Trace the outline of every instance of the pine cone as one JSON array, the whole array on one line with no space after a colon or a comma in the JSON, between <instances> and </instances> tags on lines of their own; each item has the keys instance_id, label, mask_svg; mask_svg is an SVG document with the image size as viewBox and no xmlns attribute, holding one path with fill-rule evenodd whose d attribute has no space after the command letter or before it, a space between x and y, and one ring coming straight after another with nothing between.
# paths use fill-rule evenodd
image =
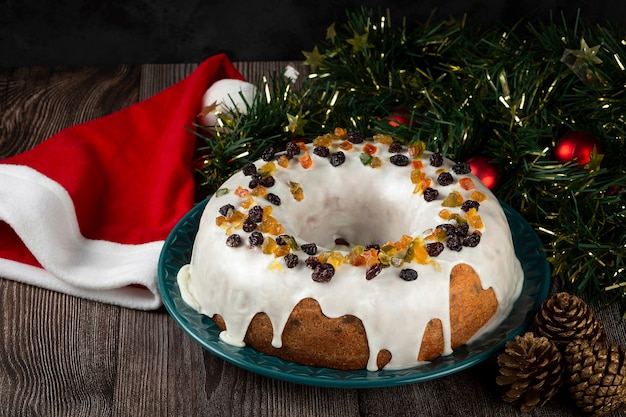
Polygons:
<instances>
[{"instance_id":1,"label":"pine cone","mask_svg":"<svg viewBox=\"0 0 626 417\"><path fill-rule=\"evenodd\" d=\"M603 325L586 303L580 298L565 292L561 292L554 295L543 302L540 310L535 316L534 322L535 328L535 333L539 336L544 336L551 340L560 347L564 347L568 342L580 339L592 341L605 341L606 337Z\"/></svg>"},{"instance_id":2,"label":"pine cone","mask_svg":"<svg viewBox=\"0 0 626 417\"><path fill-rule=\"evenodd\" d=\"M507 342L504 353L500 354L497 359L500 373L495 380L497 384L508 388L502 397L504 401L520 407L521 411L526 412L535 407L544 405L558 390L562 384L562 375L561 354L556 345L544 337L536 337L529 332L522 336L516 336L514 340Z\"/></svg>"},{"instance_id":3,"label":"pine cone","mask_svg":"<svg viewBox=\"0 0 626 417\"><path fill-rule=\"evenodd\" d=\"M594 342L583 340L577 340L567 344L564 351L565 373L565 384L571 397L579 408L586 413L591 414L595 417L603 416L625 405L626 401L626 350L620 346L612 343Z\"/></svg>"}]
</instances>

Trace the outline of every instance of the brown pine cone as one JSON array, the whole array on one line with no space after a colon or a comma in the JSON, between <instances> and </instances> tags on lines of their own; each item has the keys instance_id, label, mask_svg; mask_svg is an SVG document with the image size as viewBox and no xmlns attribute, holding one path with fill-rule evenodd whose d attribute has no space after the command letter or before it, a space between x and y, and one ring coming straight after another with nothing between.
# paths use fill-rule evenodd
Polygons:
<instances>
[{"instance_id":1,"label":"brown pine cone","mask_svg":"<svg viewBox=\"0 0 626 417\"><path fill-rule=\"evenodd\" d=\"M592 341L605 341L606 337L603 325L586 303L580 298L565 292L561 292L554 295L543 302L541 308L534 318L535 333L539 336L544 336L556 343L558 346L563 347L569 342L574 340L581 339Z\"/></svg>"},{"instance_id":2,"label":"brown pine cone","mask_svg":"<svg viewBox=\"0 0 626 417\"><path fill-rule=\"evenodd\" d=\"M516 336L514 340L507 342L504 353L500 354L497 359L500 373L495 380L497 384L508 389L502 396L504 401L520 407L521 411L526 412L543 405L556 393L562 384L562 375L561 354L556 345L544 337L536 337L529 332L522 336Z\"/></svg>"},{"instance_id":3,"label":"brown pine cone","mask_svg":"<svg viewBox=\"0 0 626 417\"><path fill-rule=\"evenodd\" d=\"M594 342L583 340L577 340L567 344L564 350L565 385L576 406L586 413L591 414L595 417L603 416L626 405L626 350L620 346L612 343Z\"/></svg>"}]
</instances>

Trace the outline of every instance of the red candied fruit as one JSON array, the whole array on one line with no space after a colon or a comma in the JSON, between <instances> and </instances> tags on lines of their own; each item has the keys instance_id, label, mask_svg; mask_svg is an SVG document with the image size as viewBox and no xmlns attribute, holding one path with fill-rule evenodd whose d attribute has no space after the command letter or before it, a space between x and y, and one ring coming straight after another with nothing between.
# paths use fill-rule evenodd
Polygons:
<instances>
[{"instance_id":1,"label":"red candied fruit","mask_svg":"<svg viewBox=\"0 0 626 417\"><path fill-rule=\"evenodd\" d=\"M366 153L372 155L376 154L376 153L378 150L377 146L374 145L370 143L367 143L363 146L362 151Z\"/></svg>"}]
</instances>

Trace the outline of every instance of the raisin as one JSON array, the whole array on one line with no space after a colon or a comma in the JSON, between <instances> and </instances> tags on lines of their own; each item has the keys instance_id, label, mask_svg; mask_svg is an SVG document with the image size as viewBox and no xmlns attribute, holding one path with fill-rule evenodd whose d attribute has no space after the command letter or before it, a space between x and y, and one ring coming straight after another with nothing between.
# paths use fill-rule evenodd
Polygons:
<instances>
[{"instance_id":1,"label":"raisin","mask_svg":"<svg viewBox=\"0 0 626 417\"><path fill-rule=\"evenodd\" d=\"M463 246L470 247L475 247L480 243L481 235L477 233L472 233L472 234L468 236L463 239Z\"/></svg>"},{"instance_id":2,"label":"raisin","mask_svg":"<svg viewBox=\"0 0 626 417\"><path fill-rule=\"evenodd\" d=\"M471 173L471 169L470 165L466 162L457 162L452 168L452 169L456 174L463 175Z\"/></svg>"},{"instance_id":3,"label":"raisin","mask_svg":"<svg viewBox=\"0 0 626 417\"><path fill-rule=\"evenodd\" d=\"M390 146L389 147L389 152L392 153L400 153L404 151L404 148L402 144L398 142L392 142Z\"/></svg>"},{"instance_id":4,"label":"raisin","mask_svg":"<svg viewBox=\"0 0 626 417\"><path fill-rule=\"evenodd\" d=\"M262 221L263 214L263 210L261 206L257 205L251 208L248 212L248 220L252 222L258 223Z\"/></svg>"},{"instance_id":5,"label":"raisin","mask_svg":"<svg viewBox=\"0 0 626 417\"><path fill-rule=\"evenodd\" d=\"M232 234L230 235L229 235L226 241L227 246L232 247L237 247L241 245L241 236L237 234Z\"/></svg>"},{"instance_id":6,"label":"raisin","mask_svg":"<svg viewBox=\"0 0 626 417\"><path fill-rule=\"evenodd\" d=\"M298 257L296 254L290 253L284 256L285 263L288 268L293 268L297 266L298 264Z\"/></svg>"},{"instance_id":7,"label":"raisin","mask_svg":"<svg viewBox=\"0 0 626 417\"><path fill-rule=\"evenodd\" d=\"M318 156L325 158L329 156L330 154L330 150L328 147L322 146L317 146L313 149L313 153Z\"/></svg>"},{"instance_id":8,"label":"raisin","mask_svg":"<svg viewBox=\"0 0 626 417\"><path fill-rule=\"evenodd\" d=\"M296 155L300 154L301 150L298 144L292 141L288 142L287 143L285 149L288 158L289 157L290 158Z\"/></svg>"},{"instance_id":9,"label":"raisin","mask_svg":"<svg viewBox=\"0 0 626 417\"><path fill-rule=\"evenodd\" d=\"M302 251L306 253L308 255L315 255L317 252L317 245L314 243L305 243L307 244L302 244L301 247Z\"/></svg>"},{"instance_id":10,"label":"raisin","mask_svg":"<svg viewBox=\"0 0 626 417\"><path fill-rule=\"evenodd\" d=\"M283 246L288 244L288 240L292 238L288 235L280 235L276 237L276 241L277 245Z\"/></svg>"},{"instance_id":11,"label":"raisin","mask_svg":"<svg viewBox=\"0 0 626 417\"><path fill-rule=\"evenodd\" d=\"M273 205L279 206L281 205L281 201L280 197L275 194L271 193L268 193L266 197L270 203L275 204Z\"/></svg>"},{"instance_id":12,"label":"raisin","mask_svg":"<svg viewBox=\"0 0 626 417\"><path fill-rule=\"evenodd\" d=\"M275 155L275 151L273 147L267 147L262 153L261 157L265 162L270 161L274 159Z\"/></svg>"},{"instance_id":13,"label":"raisin","mask_svg":"<svg viewBox=\"0 0 626 417\"><path fill-rule=\"evenodd\" d=\"M379 262L367 268L366 273L366 280L370 280L374 278L379 275L382 270L382 266Z\"/></svg>"},{"instance_id":14,"label":"raisin","mask_svg":"<svg viewBox=\"0 0 626 417\"><path fill-rule=\"evenodd\" d=\"M435 189L431 187L429 187L425 189L423 194L424 198L425 201L430 202L436 200L438 196L439 192Z\"/></svg>"},{"instance_id":15,"label":"raisin","mask_svg":"<svg viewBox=\"0 0 626 417\"><path fill-rule=\"evenodd\" d=\"M336 167L344 163L346 159L345 154L341 151L340 151L330 154L330 159L329 159L332 166Z\"/></svg>"},{"instance_id":16,"label":"raisin","mask_svg":"<svg viewBox=\"0 0 626 417\"><path fill-rule=\"evenodd\" d=\"M462 210L466 212L467 212L471 209L474 208L477 210L479 209L480 203L474 200L468 200L464 201L461 207Z\"/></svg>"},{"instance_id":17,"label":"raisin","mask_svg":"<svg viewBox=\"0 0 626 417\"><path fill-rule=\"evenodd\" d=\"M268 188L274 186L275 184L275 178L272 176L270 175L264 178L260 181L260 185L264 185L263 186Z\"/></svg>"},{"instance_id":18,"label":"raisin","mask_svg":"<svg viewBox=\"0 0 626 417\"><path fill-rule=\"evenodd\" d=\"M434 257L436 257L443 252L444 248L444 244L440 242L434 242L426 244L426 250L429 256Z\"/></svg>"},{"instance_id":19,"label":"raisin","mask_svg":"<svg viewBox=\"0 0 626 417\"><path fill-rule=\"evenodd\" d=\"M332 264L326 263L321 263L316 266L312 273L311 277L312 277L313 281L318 282L328 282L333 278L335 270Z\"/></svg>"},{"instance_id":20,"label":"raisin","mask_svg":"<svg viewBox=\"0 0 626 417\"><path fill-rule=\"evenodd\" d=\"M457 251L457 252L462 250L463 246L462 241L462 237L454 235L448 238L446 245L450 250Z\"/></svg>"},{"instance_id":21,"label":"raisin","mask_svg":"<svg viewBox=\"0 0 626 417\"><path fill-rule=\"evenodd\" d=\"M264 238L263 234L257 231L255 231L250 234L249 238L249 242L250 246L261 246L264 240Z\"/></svg>"},{"instance_id":22,"label":"raisin","mask_svg":"<svg viewBox=\"0 0 626 417\"><path fill-rule=\"evenodd\" d=\"M466 223L460 223L455 229L455 235L462 237L468 236L467 235L469 231L469 225Z\"/></svg>"},{"instance_id":23,"label":"raisin","mask_svg":"<svg viewBox=\"0 0 626 417\"><path fill-rule=\"evenodd\" d=\"M221 207L220 206L219 213L223 216L227 216L229 211L234 211L235 207L231 204L227 204Z\"/></svg>"},{"instance_id":24,"label":"raisin","mask_svg":"<svg viewBox=\"0 0 626 417\"><path fill-rule=\"evenodd\" d=\"M257 173L255 173L251 175L251 179L248 185L248 188L253 189L259 185L260 185L263 178L261 174Z\"/></svg>"},{"instance_id":25,"label":"raisin","mask_svg":"<svg viewBox=\"0 0 626 417\"><path fill-rule=\"evenodd\" d=\"M401 154L396 154L390 157L390 161L393 165L400 166L405 166L409 164L410 162L409 158L405 155Z\"/></svg>"},{"instance_id":26,"label":"raisin","mask_svg":"<svg viewBox=\"0 0 626 417\"><path fill-rule=\"evenodd\" d=\"M352 143L358 144L362 143L365 139L365 135L362 131L358 130L355 130L348 132L348 140Z\"/></svg>"},{"instance_id":27,"label":"raisin","mask_svg":"<svg viewBox=\"0 0 626 417\"><path fill-rule=\"evenodd\" d=\"M443 156L439 153L432 153L430 157L430 162L431 166L438 167L440 167L443 163Z\"/></svg>"},{"instance_id":28,"label":"raisin","mask_svg":"<svg viewBox=\"0 0 626 417\"><path fill-rule=\"evenodd\" d=\"M442 172L437 178L437 182L442 186L446 186L452 184L454 181L453 176L448 172Z\"/></svg>"},{"instance_id":29,"label":"raisin","mask_svg":"<svg viewBox=\"0 0 626 417\"><path fill-rule=\"evenodd\" d=\"M447 236L450 236L455 234L456 230L455 226L451 224L447 223L443 223L445 224L441 224L436 227L437 228L443 229L446 233Z\"/></svg>"},{"instance_id":30,"label":"raisin","mask_svg":"<svg viewBox=\"0 0 626 417\"><path fill-rule=\"evenodd\" d=\"M257 224L249 219L244 220L243 225L242 223L242 228L245 232L249 233L253 231L257 228Z\"/></svg>"},{"instance_id":31,"label":"raisin","mask_svg":"<svg viewBox=\"0 0 626 417\"><path fill-rule=\"evenodd\" d=\"M365 246L365 250L375 249L376 251L380 251L380 244L376 243L370 243Z\"/></svg>"},{"instance_id":32,"label":"raisin","mask_svg":"<svg viewBox=\"0 0 626 417\"><path fill-rule=\"evenodd\" d=\"M305 261L306 266L310 268L310 269L314 269L319 265L321 264L320 260L317 257L313 256L309 256Z\"/></svg>"},{"instance_id":33,"label":"raisin","mask_svg":"<svg viewBox=\"0 0 626 417\"><path fill-rule=\"evenodd\" d=\"M410 269L406 268L408 269L402 269L399 274L400 278L406 281L413 281L417 279L418 275L417 271L413 270L415 269Z\"/></svg>"},{"instance_id":34,"label":"raisin","mask_svg":"<svg viewBox=\"0 0 626 417\"><path fill-rule=\"evenodd\" d=\"M256 166L252 163L247 163L243 168L243 174L246 176L251 176L251 175L256 173L258 171L257 170Z\"/></svg>"}]
</instances>

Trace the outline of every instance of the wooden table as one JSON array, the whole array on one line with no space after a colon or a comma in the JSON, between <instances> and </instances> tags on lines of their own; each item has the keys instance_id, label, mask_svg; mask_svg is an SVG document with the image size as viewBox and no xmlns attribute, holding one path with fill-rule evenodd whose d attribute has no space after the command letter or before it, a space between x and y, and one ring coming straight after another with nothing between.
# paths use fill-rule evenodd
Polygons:
<instances>
[{"instance_id":1,"label":"wooden table","mask_svg":"<svg viewBox=\"0 0 626 417\"><path fill-rule=\"evenodd\" d=\"M473 368L439 379L405 386L371 389L332 389L294 384L271 379L240 369L208 353L184 334L164 309L149 312L132 310L73 297L0 278L0 416L199 416L204 415L271 416L508 416L525 415L502 401L495 381L497 366L493 358ZM195 68L195 64L137 66L26 68L0 69L0 158L13 155L32 147L63 128L108 114L154 94L184 77ZM626 346L626 326L616 308L598 310L611 340ZM569 401L562 396L529 414L535 416L578 416ZM283 69L287 62L235 63L246 79Z\"/></svg>"}]
</instances>

